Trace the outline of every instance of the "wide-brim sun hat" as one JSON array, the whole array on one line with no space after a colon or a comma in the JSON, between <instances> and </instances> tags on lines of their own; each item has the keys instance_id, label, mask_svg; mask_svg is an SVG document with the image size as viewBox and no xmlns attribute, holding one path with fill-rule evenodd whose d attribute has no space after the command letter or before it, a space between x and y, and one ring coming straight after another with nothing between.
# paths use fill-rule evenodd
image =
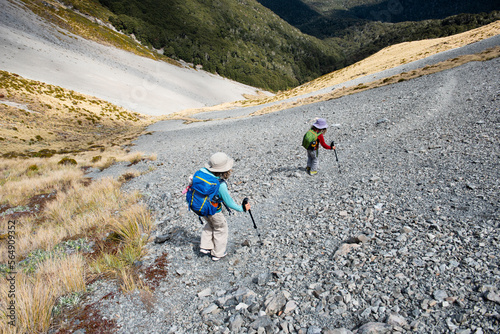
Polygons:
<instances>
[{"instance_id":1,"label":"wide-brim sun hat","mask_svg":"<svg viewBox=\"0 0 500 334\"><path fill-rule=\"evenodd\" d=\"M205 166L209 171L214 172L225 172L231 170L234 164L234 160L222 152L217 152L210 157L209 161Z\"/></svg>"},{"instance_id":2,"label":"wide-brim sun hat","mask_svg":"<svg viewBox=\"0 0 500 334\"><path fill-rule=\"evenodd\" d=\"M318 118L313 125L315 128L320 129L324 129L328 128L328 125L325 119L323 118Z\"/></svg>"}]
</instances>

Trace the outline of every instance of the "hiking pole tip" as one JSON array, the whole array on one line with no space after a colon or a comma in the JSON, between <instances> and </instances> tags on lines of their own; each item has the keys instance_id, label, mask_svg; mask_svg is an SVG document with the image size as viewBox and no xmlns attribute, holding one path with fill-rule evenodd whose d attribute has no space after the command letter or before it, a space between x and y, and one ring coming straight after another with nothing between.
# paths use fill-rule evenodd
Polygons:
<instances>
[{"instance_id":1,"label":"hiking pole tip","mask_svg":"<svg viewBox=\"0 0 500 334\"><path fill-rule=\"evenodd\" d=\"M336 150L336 148L332 149L334 150L336 160L338 164L339 173L342 173L340 166L339 159L338 161L338 156ZM333 148L334 146L335 148L335 144L334 141L332 141L330 146Z\"/></svg>"},{"instance_id":2,"label":"hiking pole tip","mask_svg":"<svg viewBox=\"0 0 500 334\"><path fill-rule=\"evenodd\" d=\"M244 198L242 205L243 206L243 210L246 212L248 211L249 214L253 223L253 226L257 233L260 243L261 247L263 244L263 240L262 242L261 236L254 219L252 213L250 209L247 210L246 207L246 203L247 205L249 201L248 198Z\"/></svg>"}]
</instances>

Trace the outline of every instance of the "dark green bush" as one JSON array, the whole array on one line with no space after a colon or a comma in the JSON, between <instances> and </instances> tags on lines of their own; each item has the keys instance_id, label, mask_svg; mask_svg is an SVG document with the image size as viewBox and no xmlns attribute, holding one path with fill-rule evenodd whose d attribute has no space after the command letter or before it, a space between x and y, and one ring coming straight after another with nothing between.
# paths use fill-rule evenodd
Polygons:
<instances>
[{"instance_id":1,"label":"dark green bush","mask_svg":"<svg viewBox=\"0 0 500 334\"><path fill-rule=\"evenodd\" d=\"M77 164L76 160L68 157L65 157L61 159L58 163L60 165L77 165Z\"/></svg>"}]
</instances>

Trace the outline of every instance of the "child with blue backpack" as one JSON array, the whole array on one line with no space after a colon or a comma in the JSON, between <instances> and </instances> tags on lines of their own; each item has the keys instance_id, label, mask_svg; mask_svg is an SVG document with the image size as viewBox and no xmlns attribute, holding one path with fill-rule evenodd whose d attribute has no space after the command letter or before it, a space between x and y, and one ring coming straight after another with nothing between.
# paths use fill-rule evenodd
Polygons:
<instances>
[{"instance_id":1,"label":"child with blue backpack","mask_svg":"<svg viewBox=\"0 0 500 334\"><path fill-rule=\"evenodd\" d=\"M234 201L229 193L226 181L230 176L234 162L234 160L222 152L217 152L211 156L205 167L199 170L193 175L191 185L187 188L186 195L186 199L190 209L196 213L206 221L202 231L200 243L200 252L204 254L211 254L212 260L217 261L225 256L226 252L228 237L228 226L225 218L222 212L222 203L228 208L240 212L248 211L251 204L239 205Z\"/></svg>"},{"instance_id":2,"label":"child with blue backpack","mask_svg":"<svg viewBox=\"0 0 500 334\"><path fill-rule=\"evenodd\" d=\"M318 173L318 159L319 143L324 148L328 150L335 150L336 146L330 145L326 144L324 137L328 127L326 120L322 118L318 118L312 125L310 130L304 135L303 139L302 146L307 149L307 161L306 170L310 175L314 175Z\"/></svg>"}]
</instances>

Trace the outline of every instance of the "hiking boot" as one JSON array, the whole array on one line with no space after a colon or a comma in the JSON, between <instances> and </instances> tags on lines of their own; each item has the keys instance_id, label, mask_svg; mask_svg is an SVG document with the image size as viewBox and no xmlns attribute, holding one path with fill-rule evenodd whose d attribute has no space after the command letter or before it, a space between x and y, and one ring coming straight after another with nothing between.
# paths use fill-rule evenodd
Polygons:
<instances>
[{"instance_id":1,"label":"hiking boot","mask_svg":"<svg viewBox=\"0 0 500 334\"><path fill-rule=\"evenodd\" d=\"M200 252L204 254L210 254L211 252L211 250L200 248Z\"/></svg>"},{"instance_id":2,"label":"hiking boot","mask_svg":"<svg viewBox=\"0 0 500 334\"><path fill-rule=\"evenodd\" d=\"M309 173L311 169L310 167L306 167L306 172Z\"/></svg>"},{"instance_id":3,"label":"hiking boot","mask_svg":"<svg viewBox=\"0 0 500 334\"><path fill-rule=\"evenodd\" d=\"M310 171L309 174L311 175L315 175L319 172L317 171Z\"/></svg>"},{"instance_id":4,"label":"hiking boot","mask_svg":"<svg viewBox=\"0 0 500 334\"><path fill-rule=\"evenodd\" d=\"M221 257L212 256L212 260L214 261L218 261L227 255L227 253L223 253L225 254Z\"/></svg>"}]
</instances>

